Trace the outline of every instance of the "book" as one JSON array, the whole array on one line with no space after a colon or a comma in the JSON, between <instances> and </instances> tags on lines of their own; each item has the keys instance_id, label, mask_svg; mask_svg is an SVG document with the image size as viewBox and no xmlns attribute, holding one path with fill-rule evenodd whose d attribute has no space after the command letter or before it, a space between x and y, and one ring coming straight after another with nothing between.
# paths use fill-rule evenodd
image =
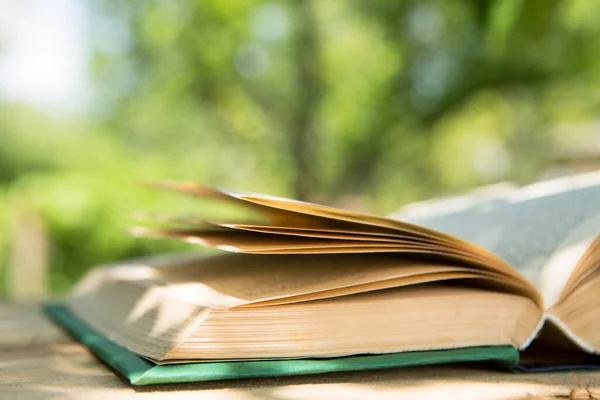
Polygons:
<instances>
[{"instance_id":1,"label":"book","mask_svg":"<svg viewBox=\"0 0 600 400\"><path fill-rule=\"evenodd\" d=\"M336 372L373 370L397 367L429 365L464 362L490 363L498 368L507 369L516 367L519 359L519 352L512 346L497 346L464 348L430 351L418 351L384 354L363 355L329 358L308 358L281 360L244 360L215 362L179 363L158 365L118 345L92 328L84 321L75 316L68 308L61 304L49 304L44 307L47 315L66 329L71 335L84 344L96 355L133 384L137 386L185 382L196 382L250 378L292 376Z\"/></svg>"},{"instance_id":2,"label":"book","mask_svg":"<svg viewBox=\"0 0 600 400\"><path fill-rule=\"evenodd\" d=\"M450 199L413 204L386 218L266 195L226 190L184 182L165 182L160 187L218 203L228 203L246 211L242 220L218 221L198 216L159 216L133 232L140 236L179 239L222 251L214 254L171 254L95 267L79 282L64 305L48 307L48 314L135 384L311 373L494 359L511 369L562 368L595 368L600 347L600 301L595 294L600 286L600 172L477 194ZM114 360L136 360L134 372Z\"/></svg>"}]
</instances>

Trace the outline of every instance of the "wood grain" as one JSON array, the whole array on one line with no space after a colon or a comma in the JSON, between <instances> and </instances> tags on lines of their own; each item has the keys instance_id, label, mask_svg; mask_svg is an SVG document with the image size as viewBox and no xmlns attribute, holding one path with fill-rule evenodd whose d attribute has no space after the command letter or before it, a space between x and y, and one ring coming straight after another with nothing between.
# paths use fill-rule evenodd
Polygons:
<instances>
[{"instance_id":1,"label":"wood grain","mask_svg":"<svg viewBox=\"0 0 600 400\"><path fill-rule=\"evenodd\" d=\"M424 398L489 399L547 399L587 399L600 398L600 372L537 374L518 374L478 369L472 366L458 366L403 368L371 372L337 373L289 378L243 380L134 388L64 334L42 315L37 307L0 303L0 399L146 399L197 399L201 395L201 399L268 400L291 399L337 400L368 399L376 400Z\"/></svg>"}]
</instances>

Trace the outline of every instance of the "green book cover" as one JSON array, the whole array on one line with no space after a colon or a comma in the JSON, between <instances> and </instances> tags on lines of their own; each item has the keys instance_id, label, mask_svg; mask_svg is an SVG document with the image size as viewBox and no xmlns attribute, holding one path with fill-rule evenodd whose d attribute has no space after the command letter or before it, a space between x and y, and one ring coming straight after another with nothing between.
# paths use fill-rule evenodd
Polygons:
<instances>
[{"instance_id":1,"label":"green book cover","mask_svg":"<svg viewBox=\"0 0 600 400\"><path fill-rule=\"evenodd\" d=\"M94 353L98 357L124 376L132 385L144 385L183 382L194 382L249 378L303 375L347 371L371 370L400 367L465 362L493 362L512 370L519 363L519 352L511 346L479 347L429 351L415 351L389 354L369 355L316 359L272 360L217 362L211 362L184 364L157 365L108 340L70 312L65 306L58 304L49 304L44 307L46 314Z\"/></svg>"}]
</instances>

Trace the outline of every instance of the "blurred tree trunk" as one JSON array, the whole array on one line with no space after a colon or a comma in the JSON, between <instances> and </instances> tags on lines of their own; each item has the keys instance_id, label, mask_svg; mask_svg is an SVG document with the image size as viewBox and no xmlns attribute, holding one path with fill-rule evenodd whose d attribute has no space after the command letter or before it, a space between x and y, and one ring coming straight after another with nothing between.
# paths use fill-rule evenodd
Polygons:
<instances>
[{"instance_id":1,"label":"blurred tree trunk","mask_svg":"<svg viewBox=\"0 0 600 400\"><path fill-rule=\"evenodd\" d=\"M320 74L320 61L318 43L318 30L314 12L313 2L309 0L292 0L292 8L295 19L295 28L293 42L293 55L296 68L295 78L296 92L297 96L291 114L289 132L289 149L295 172L293 183L294 194L297 199L304 200L312 199L317 191L318 187L318 181L315 171L318 167L317 151L318 147L318 137L315 131L315 118L319 108L319 102L322 91L322 80Z\"/></svg>"},{"instance_id":2,"label":"blurred tree trunk","mask_svg":"<svg viewBox=\"0 0 600 400\"><path fill-rule=\"evenodd\" d=\"M12 216L11 223L11 241L9 245L9 260L8 269L9 279L8 283L9 295L12 300L23 302L42 300L47 295L47 284L49 261L49 245L46 230L42 219L36 210L22 206L17 206Z\"/></svg>"}]
</instances>

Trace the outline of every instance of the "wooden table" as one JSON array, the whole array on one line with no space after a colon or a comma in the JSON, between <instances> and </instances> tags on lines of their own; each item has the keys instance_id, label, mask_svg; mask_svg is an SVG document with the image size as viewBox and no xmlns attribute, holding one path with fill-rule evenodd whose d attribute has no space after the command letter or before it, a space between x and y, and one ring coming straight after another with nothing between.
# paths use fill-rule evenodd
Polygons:
<instances>
[{"instance_id":1,"label":"wooden table","mask_svg":"<svg viewBox=\"0 0 600 400\"><path fill-rule=\"evenodd\" d=\"M174 399L181 400L203 398L201 399L267 400L290 399L338 400L365 399L377 400L388 399L438 398L475 399L534 398L585 399L600 398L600 373L517 374L483 370L467 366L403 368L371 372L339 373L291 378L263 379L187 384L177 384L152 387L132 387L46 319L36 307L0 303L0 399L113 399Z\"/></svg>"}]
</instances>

